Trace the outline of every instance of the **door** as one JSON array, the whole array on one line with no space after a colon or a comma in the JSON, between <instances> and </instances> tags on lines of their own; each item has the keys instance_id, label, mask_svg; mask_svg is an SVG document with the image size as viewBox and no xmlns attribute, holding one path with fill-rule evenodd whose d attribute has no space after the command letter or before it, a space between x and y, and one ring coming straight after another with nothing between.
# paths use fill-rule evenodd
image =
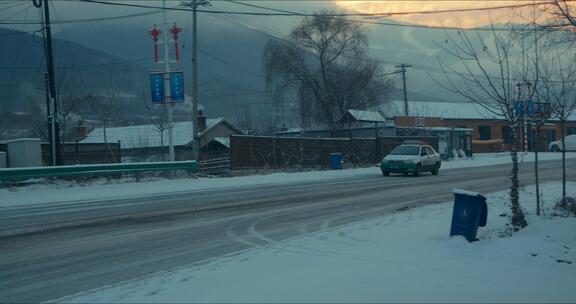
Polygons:
<instances>
[{"instance_id":1,"label":"door","mask_svg":"<svg viewBox=\"0 0 576 304\"><path fill-rule=\"evenodd\" d=\"M425 170L430 170L431 166L431 155L429 155L428 151L425 146L423 146L421 147L420 156L420 162L422 165L422 169Z\"/></svg>"}]
</instances>

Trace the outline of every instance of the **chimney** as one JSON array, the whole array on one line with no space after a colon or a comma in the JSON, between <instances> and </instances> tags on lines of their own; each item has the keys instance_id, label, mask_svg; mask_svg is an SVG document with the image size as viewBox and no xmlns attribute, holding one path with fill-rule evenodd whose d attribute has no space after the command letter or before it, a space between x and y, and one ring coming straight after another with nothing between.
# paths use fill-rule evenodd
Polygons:
<instances>
[{"instance_id":1,"label":"chimney","mask_svg":"<svg viewBox=\"0 0 576 304\"><path fill-rule=\"evenodd\" d=\"M87 136L87 127L82 125L74 127L75 141L79 141L85 139Z\"/></svg>"},{"instance_id":2,"label":"chimney","mask_svg":"<svg viewBox=\"0 0 576 304\"><path fill-rule=\"evenodd\" d=\"M206 125L206 116L203 115L203 111L201 110L198 111L197 124L198 132L201 132L205 130L207 126Z\"/></svg>"}]
</instances>

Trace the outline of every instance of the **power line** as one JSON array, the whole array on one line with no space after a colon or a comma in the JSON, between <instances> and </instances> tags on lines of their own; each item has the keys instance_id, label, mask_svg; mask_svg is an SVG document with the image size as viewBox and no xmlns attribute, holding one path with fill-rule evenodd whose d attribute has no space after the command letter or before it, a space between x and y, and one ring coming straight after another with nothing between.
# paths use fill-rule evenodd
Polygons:
<instances>
[{"instance_id":1,"label":"power line","mask_svg":"<svg viewBox=\"0 0 576 304\"><path fill-rule=\"evenodd\" d=\"M227 61L202 50L203 49L199 49L199 52L216 61L240 71L246 72L246 70ZM261 75L259 75L255 73L249 73L256 77L263 79L265 79L266 78Z\"/></svg>"},{"instance_id":2,"label":"power line","mask_svg":"<svg viewBox=\"0 0 576 304\"><path fill-rule=\"evenodd\" d=\"M117 16L103 17L96 18L78 19L64 19L53 22L56 24L63 24L82 23L86 23L106 21L119 20L138 17L149 16L161 13L163 10L157 10L155 11L142 13L122 15ZM38 21L34 21L12 20L14 21L0 22L0 24L42 24Z\"/></svg>"},{"instance_id":3,"label":"power line","mask_svg":"<svg viewBox=\"0 0 576 304\"><path fill-rule=\"evenodd\" d=\"M30 5L28 5L24 8L11 15L10 16L3 19L0 19L1 22L6 22L13 18L13 17L17 16L23 12L27 12L31 7L32 6L28 3ZM16 7L21 6L27 4L26 2L22 3L21 3L16 6L13 7Z\"/></svg>"},{"instance_id":4,"label":"power line","mask_svg":"<svg viewBox=\"0 0 576 304\"><path fill-rule=\"evenodd\" d=\"M396 27L403 27L424 29L439 30L463 30L463 28L450 26L435 26L412 24L401 23L387 22L377 21L359 20L347 19L341 18L333 17L331 18L342 20L349 22L374 25L380 25ZM304 13L285 10L280 10L272 8L259 5L251 4L244 3L232 0L227 0L231 3L246 6L268 10L281 12L294 14L295 15L299 15ZM517 29L513 28L483 28L471 28L465 30L474 31L513 31ZM401 12L397 14L402 14L406 15L411 13L408 12ZM555 27L553 26L544 26L542 30L546 27ZM329 17L331 15L323 15Z\"/></svg>"},{"instance_id":5,"label":"power line","mask_svg":"<svg viewBox=\"0 0 576 304\"><path fill-rule=\"evenodd\" d=\"M542 2L498 6L490 7L472 8L454 9L438 10L418 11L398 12L376 13L344 13L322 14L322 16L333 17L382 17L403 15L426 14L451 13L458 12L468 12L494 10L519 8L553 4L549 1L540 1ZM281 12L269 13L251 12L229 11L219 11L198 9L197 12L220 14L249 15L254 16L288 16L311 17L319 15L317 14L302 13L292 12ZM129 7L155 9L162 9L178 11L191 11L191 9L178 7L164 8L157 6L123 3L112 2L96 0L77 0L77 1L89 3L109 5Z\"/></svg>"},{"instance_id":6,"label":"power line","mask_svg":"<svg viewBox=\"0 0 576 304\"><path fill-rule=\"evenodd\" d=\"M550 5L548 1L534 3L477 8L444 10L416 11L381 13L355 13L325 14L321 16L334 18L349 17L387 17L401 15L428 14L451 13L458 12L481 11L518 8L531 6ZM76 0L87 3L155 9L157 11L127 15L86 19L75 19L61 20L54 23L85 23L114 20L152 15L161 12L164 8L156 6L132 4L90 0ZM301 17L308 17L317 16L318 14L303 13L285 10L280 10L259 5L245 3L234 1L229 1L230 3L268 10L276 12L276 13L245 12L216 10L198 10L196 11L210 14L233 15L272 16ZM415 28L438 30L462 30L462 28L446 26L434 26L388 22L363 20L341 19L346 21L365 24ZM517 29L513 28L473 28L465 30L484 31L513 31ZM42 24L39 22L24 22L15 20L13 21L0 21L0 24L12 25L15 24ZM173 7L165 9L167 10L192 12L192 10L185 8ZM547 29L538 29L542 31Z\"/></svg>"},{"instance_id":7,"label":"power line","mask_svg":"<svg viewBox=\"0 0 576 304\"><path fill-rule=\"evenodd\" d=\"M134 63L138 62L149 61L153 59L152 57L148 57L146 58L142 58L131 60L112 62L108 63L94 64L77 65L69 66L55 66L55 68L60 69L71 69L86 68L90 68L94 67L94 68L106 66L110 66L126 64ZM0 70L36 70L40 68L24 67L0 67Z\"/></svg>"}]
</instances>

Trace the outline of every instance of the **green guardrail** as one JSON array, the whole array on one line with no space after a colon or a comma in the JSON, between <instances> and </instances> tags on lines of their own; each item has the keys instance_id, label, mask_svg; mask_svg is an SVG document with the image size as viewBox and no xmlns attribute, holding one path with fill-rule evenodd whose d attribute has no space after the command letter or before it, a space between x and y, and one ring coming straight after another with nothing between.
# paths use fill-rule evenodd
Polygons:
<instances>
[{"instance_id":1,"label":"green guardrail","mask_svg":"<svg viewBox=\"0 0 576 304\"><path fill-rule=\"evenodd\" d=\"M13 180L19 180L31 178L54 177L112 174L131 173L147 171L160 171L183 170L190 170L196 172L198 171L198 165L196 161L181 161L177 162L128 163L112 164L82 165L47 167L15 168L0 169L0 181Z\"/></svg>"}]
</instances>

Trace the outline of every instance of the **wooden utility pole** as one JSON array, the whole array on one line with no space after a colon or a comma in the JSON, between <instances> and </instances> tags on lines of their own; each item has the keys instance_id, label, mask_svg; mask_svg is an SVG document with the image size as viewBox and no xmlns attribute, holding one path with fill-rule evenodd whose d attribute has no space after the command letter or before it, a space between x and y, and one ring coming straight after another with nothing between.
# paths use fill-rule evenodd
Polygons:
<instances>
[{"instance_id":1,"label":"wooden utility pole","mask_svg":"<svg viewBox=\"0 0 576 304\"><path fill-rule=\"evenodd\" d=\"M407 95L406 78L406 68L411 67L412 67L412 65L403 63L394 67L402 69L398 72L402 73L403 81L403 88L404 106L404 114L405 116L409 116L409 111Z\"/></svg>"},{"instance_id":2,"label":"wooden utility pole","mask_svg":"<svg viewBox=\"0 0 576 304\"><path fill-rule=\"evenodd\" d=\"M191 1L182 2L182 6L191 7L193 10L193 34L192 36L193 40L192 45L193 60L192 91L192 100L193 106L192 110L193 130L193 159L197 160L198 158L200 147L199 148L200 142L198 136L198 78L197 71L198 67L197 44L197 8L201 6L207 6L210 2L206 0L193 0Z\"/></svg>"},{"instance_id":3,"label":"wooden utility pole","mask_svg":"<svg viewBox=\"0 0 576 304\"><path fill-rule=\"evenodd\" d=\"M58 111L58 104L56 92L54 67L52 43L50 15L49 10L49 0L33 0L34 6L38 8L43 7L44 27L44 34L45 52L47 67L46 79L47 84L48 100L47 111L49 127L49 131L51 158L51 162L52 166L57 166L62 164L60 149L59 118Z\"/></svg>"}]
</instances>

